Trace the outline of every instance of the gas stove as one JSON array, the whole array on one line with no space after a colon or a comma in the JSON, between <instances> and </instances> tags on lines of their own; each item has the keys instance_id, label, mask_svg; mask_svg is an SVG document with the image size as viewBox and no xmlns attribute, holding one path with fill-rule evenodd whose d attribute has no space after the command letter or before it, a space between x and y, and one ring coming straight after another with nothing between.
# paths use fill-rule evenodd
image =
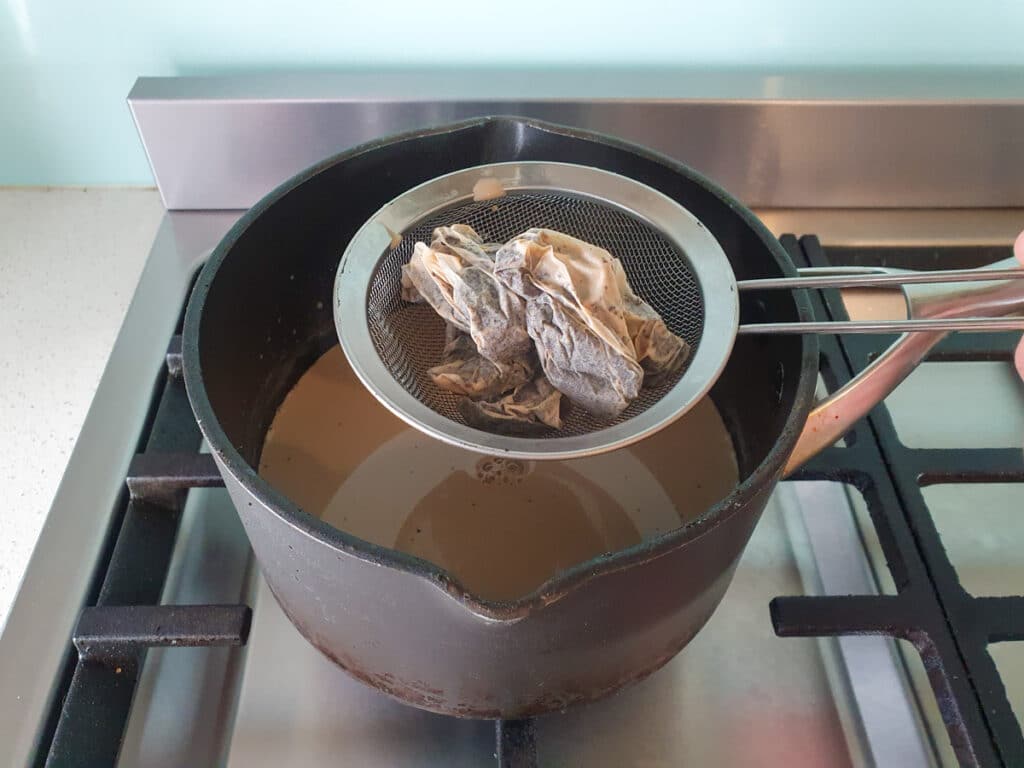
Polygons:
<instances>
[{"instance_id":1,"label":"gas stove","mask_svg":"<svg viewBox=\"0 0 1024 768\"><path fill-rule=\"evenodd\" d=\"M131 103L168 209L102 381L0 642L0 677L5 695L0 744L11 765L356 765L841 766L1017 765L1024 761L1024 740L1015 711L1024 714L1024 644L1024 578L1020 483L1024 481L1024 388L1011 371L1012 335L952 335L882 406L778 489L765 511L720 608L691 644L662 670L605 701L525 722L460 720L408 708L348 677L305 641L283 615L258 572L242 529L191 415L180 374L180 320L191 282L209 251L249 204L295 170L356 140L462 114L514 111L626 133L689 161L711 141L705 127L686 139L626 119L615 103L507 102L449 99L430 106L414 100L381 107L316 91L342 86L327 81L290 99L286 82L274 99L248 83L141 80ZM756 113L775 122L746 157L707 156L704 169L752 203L774 232L816 232L781 240L798 266L848 264L924 268L972 267L1006 258L1024 213L994 205L1024 205L1013 185L981 185L978 169L945 168L962 182L920 186L914 158L900 157L880 180L855 165L826 146L851 137L821 137L786 173L804 118L834 120L829 104L680 102L659 116L704 126L748 125ZM995 123L983 106L932 105L929 116L897 103L892 111L851 103L853 122L931 120L938 112L965 125L980 119L995 140L1022 119L1012 109ZM838 389L885 347L890 338L823 337L820 388ZM815 294L815 311L822 319L843 319L855 306L835 290ZM878 210L861 209L871 191L899 173L907 183L878 194ZM849 186L841 190L810 171L848 172Z\"/></svg>"}]
</instances>

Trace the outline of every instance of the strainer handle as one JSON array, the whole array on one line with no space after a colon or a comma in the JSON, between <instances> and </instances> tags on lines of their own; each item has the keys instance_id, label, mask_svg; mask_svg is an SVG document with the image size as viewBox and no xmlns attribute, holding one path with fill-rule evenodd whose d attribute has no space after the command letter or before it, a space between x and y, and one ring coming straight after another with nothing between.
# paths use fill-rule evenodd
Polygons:
<instances>
[{"instance_id":1,"label":"strainer handle","mask_svg":"<svg viewBox=\"0 0 1024 768\"><path fill-rule=\"evenodd\" d=\"M774 289L868 287L901 286L907 285L979 282L1007 279L1024 279L1024 272L1012 258L985 267L972 269L924 271L858 267L803 268L798 270L798 277L752 279L736 281L738 291Z\"/></svg>"},{"instance_id":2,"label":"strainer handle","mask_svg":"<svg viewBox=\"0 0 1024 768\"><path fill-rule=\"evenodd\" d=\"M933 347L949 334L949 330L920 330L904 334L856 377L813 408L784 470L784 476L788 476L805 462L835 442L851 429L853 425L879 403L923 361ZM1024 280L1006 280L980 287L964 283L933 285L904 284L909 316L914 319L953 320L960 318L983 316L991 317L1024 314ZM1012 258L982 268L994 274L1016 263Z\"/></svg>"},{"instance_id":3,"label":"strainer handle","mask_svg":"<svg viewBox=\"0 0 1024 768\"><path fill-rule=\"evenodd\" d=\"M858 288L899 287L905 290L909 302L913 296L932 295L948 296L962 294L965 283L1001 280L1024 280L1024 271L1012 259L977 269L933 271L887 270L860 267L799 269L799 277L745 280L736 282L739 291L805 288ZM738 327L739 334L859 333L879 334L930 331L969 331L978 332L1024 330L1024 318L951 316L925 317L920 313L912 313L910 320L860 321L842 321L744 324ZM920 287L927 284L942 285L939 289Z\"/></svg>"},{"instance_id":4,"label":"strainer handle","mask_svg":"<svg viewBox=\"0 0 1024 768\"><path fill-rule=\"evenodd\" d=\"M744 335L764 335L813 333L833 335L838 334L886 334L929 331L991 332L1024 330L1024 317L968 317L964 318L932 318L896 321L839 321L747 324L739 326L737 332Z\"/></svg>"}]
</instances>

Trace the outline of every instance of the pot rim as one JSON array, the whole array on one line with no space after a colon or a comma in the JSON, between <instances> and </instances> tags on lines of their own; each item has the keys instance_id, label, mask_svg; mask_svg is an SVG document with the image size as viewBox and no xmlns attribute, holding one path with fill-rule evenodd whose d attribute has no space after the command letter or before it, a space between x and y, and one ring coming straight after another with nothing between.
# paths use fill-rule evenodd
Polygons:
<instances>
[{"instance_id":1,"label":"pot rim","mask_svg":"<svg viewBox=\"0 0 1024 768\"><path fill-rule=\"evenodd\" d=\"M794 403L779 436L761 463L726 497L683 526L616 552L602 554L555 574L530 593L513 601L497 601L479 597L463 586L458 578L443 568L424 559L372 543L330 525L299 507L259 476L258 471L245 460L223 430L206 393L200 361L199 329L209 290L223 262L246 231L269 208L300 185L338 163L392 143L411 138L514 125L516 130L527 128L587 140L622 149L659 164L694 181L727 205L760 239L785 275L795 277L797 272L784 248L757 217L719 186L697 172L660 153L601 134L516 116L494 116L477 118L433 128L416 130L371 141L331 156L302 171L272 190L243 215L213 250L201 272L189 300L182 333L183 372L186 389L199 426L221 468L226 471L267 510L298 531L343 553L377 565L393 568L427 580L474 613L494 621L514 621L559 600L591 580L656 559L698 539L733 516L760 489L779 480L785 463L795 446L812 405L818 365L818 339L811 334L802 336L801 366ZM812 310L805 290L792 292L800 320L811 320Z\"/></svg>"}]
</instances>

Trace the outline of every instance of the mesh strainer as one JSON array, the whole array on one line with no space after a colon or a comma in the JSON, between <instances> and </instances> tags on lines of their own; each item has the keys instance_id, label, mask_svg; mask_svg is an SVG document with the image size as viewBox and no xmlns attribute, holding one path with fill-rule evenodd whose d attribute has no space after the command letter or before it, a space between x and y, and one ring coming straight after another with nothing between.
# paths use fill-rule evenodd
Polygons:
<instances>
[{"instance_id":1,"label":"mesh strainer","mask_svg":"<svg viewBox=\"0 0 1024 768\"><path fill-rule=\"evenodd\" d=\"M596 168L553 162L512 162L474 167L431 180L397 197L374 214L354 236L342 256L336 279L334 316L341 345L354 372L383 405L411 425L443 441L478 452L530 459L563 459L601 453L633 443L665 427L692 407L712 386L727 361L738 327L738 300L735 280L728 260L717 241L693 215L669 197L635 180ZM407 304L400 298L400 272L417 241L430 242L433 228L456 223L470 224L487 242L504 242L535 226L557 230L603 247L621 260L634 291L660 313L670 329L691 344L691 356L683 370L652 387L648 387L616 420L600 420L578 407L569 408L561 428L539 437L504 436L467 426L457 410L458 397L435 386L426 371L440 362L444 341L444 323L427 304ZM507 194L492 200L473 200L474 184L485 178L500 184ZM401 233L402 241L393 247L392 233Z\"/></svg>"}]
</instances>

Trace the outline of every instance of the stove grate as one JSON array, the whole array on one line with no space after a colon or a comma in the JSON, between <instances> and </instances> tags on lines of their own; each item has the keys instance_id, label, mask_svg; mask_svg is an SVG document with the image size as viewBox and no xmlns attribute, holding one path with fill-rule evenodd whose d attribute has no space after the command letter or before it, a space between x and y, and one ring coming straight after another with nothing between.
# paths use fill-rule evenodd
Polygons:
<instances>
[{"instance_id":1,"label":"stove grate","mask_svg":"<svg viewBox=\"0 0 1024 768\"><path fill-rule=\"evenodd\" d=\"M910 641L921 656L956 757L964 766L1015 766L1024 764L1024 739L987 645L992 642L1024 639L1024 597L974 597L963 588L942 543L921 488L929 483L1024 482L1024 458L1020 449L912 449L903 444L884 405L879 407L854 428L855 438L845 447L830 448L800 470L795 479L830 480L852 484L863 494L898 592L891 596L778 597L771 604L772 621L779 636L883 635ZM784 245L801 266L825 267L843 263L952 268L974 266L1010 256L1009 249L823 249L815 236L784 238ZM840 387L885 349L892 337L851 336L822 338L822 367ZM960 334L948 338L931 353L929 361L974 360L1011 360L1016 339L1013 334ZM848 319L837 290L812 294L816 313L834 320Z\"/></svg>"},{"instance_id":2,"label":"stove grate","mask_svg":"<svg viewBox=\"0 0 1024 768\"><path fill-rule=\"evenodd\" d=\"M47 767L115 764L121 747L135 691L148 648L160 646L209 646L245 644L252 614L248 606L177 606L159 605L189 487L223 485L209 456L197 453L202 439L190 408L180 370L180 337L174 336L168 351L166 369L161 372L154 408L126 477L125 490L117 504L111 545L102 564L94 603L83 609L74 628L66 675L58 691L39 754Z\"/></svg>"},{"instance_id":3,"label":"stove grate","mask_svg":"<svg viewBox=\"0 0 1024 768\"><path fill-rule=\"evenodd\" d=\"M1024 460L1019 449L916 449L903 446L884 406L855 426L846 447L831 447L807 464L795 478L851 483L863 494L897 588L897 595L780 597L771 602L771 616L777 635L790 636L882 635L911 641L923 659L954 751L964 766L1024 765L1024 739L986 645L991 642L1024 639L1024 597L973 597L963 589L942 545L920 488L928 483L1024 482ZM181 379L180 336L172 338L138 453L129 468L106 555L99 566L93 601L82 612L70 640L68 660L40 745L38 763L52 766L115 764L148 647L238 645L246 643L251 615L248 606L159 606L188 488L223 485L211 457L198 453L200 437ZM783 244L799 266L821 266L858 262L897 266L975 266L1007 255L1002 249L824 250L815 237L783 237ZM841 386L883 349L888 340L880 336L822 337L822 374L828 382ZM531 768L539 763L534 721L497 721L495 759L502 768ZM1010 360L1014 341L1007 333L951 336L934 350L929 360ZM816 314L834 320L847 319L837 290L812 293Z\"/></svg>"}]
</instances>

